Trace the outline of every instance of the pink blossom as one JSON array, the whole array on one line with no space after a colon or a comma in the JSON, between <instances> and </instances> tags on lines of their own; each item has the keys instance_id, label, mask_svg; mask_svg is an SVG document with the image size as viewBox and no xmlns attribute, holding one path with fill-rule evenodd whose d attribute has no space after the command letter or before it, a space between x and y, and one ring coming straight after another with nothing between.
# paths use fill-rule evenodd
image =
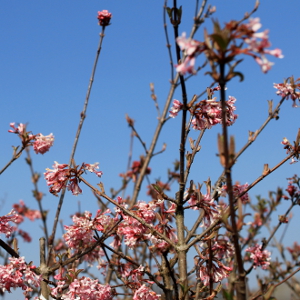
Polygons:
<instances>
[{"instance_id":1,"label":"pink blossom","mask_svg":"<svg viewBox=\"0 0 300 300\"><path fill-rule=\"evenodd\" d=\"M192 121L192 125L193 129L201 130L205 129L209 129L213 126L217 124L222 124L222 113L221 102L217 102L215 98L207 100L203 100L198 103L190 110L194 117ZM229 96L229 98L226 102L226 114L227 126L233 125L238 116L233 112L237 109L234 105L236 100L233 96Z\"/></svg>"},{"instance_id":2,"label":"pink blossom","mask_svg":"<svg viewBox=\"0 0 300 300\"><path fill-rule=\"evenodd\" d=\"M35 141L33 144L33 148L36 154L41 153L39 154L43 154L49 151L50 147L53 146L54 138L53 134L52 133L46 136L43 136L41 133L35 136Z\"/></svg>"},{"instance_id":3,"label":"pink blossom","mask_svg":"<svg viewBox=\"0 0 300 300\"><path fill-rule=\"evenodd\" d=\"M161 295L157 294L144 284L134 293L133 300L156 300L160 299Z\"/></svg>"},{"instance_id":4,"label":"pink blossom","mask_svg":"<svg viewBox=\"0 0 300 300\"><path fill-rule=\"evenodd\" d=\"M254 32L255 32L261 28L260 18L251 18L250 17L249 22L250 23L244 25L248 28L248 29L253 31Z\"/></svg>"},{"instance_id":5,"label":"pink blossom","mask_svg":"<svg viewBox=\"0 0 300 300\"><path fill-rule=\"evenodd\" d=\"M87 212L85 212L84 216L78 218L75 214L72 219L74 224L75 225L68 226L64 226L66 233L64 234L64 238L69 248L74 249L79 249L83 247L87 247L91 245L91 243L95 241L94 240L93 235L94 235L93 228L93 222L91 219L91 213Z\"/></svg>"},{"instance_id":6,"label":"pink blossom","mask_svg":"<svg viewBox=\"0 0 300 300\"><path fill-rule=\"evenodd\" d=\"M211 197L210 191L208 190L207 194L203 195L200 191L196 190L189 192L188 189L185 193L185 199L189 198L188 202L192 209L197 210L202 209L204 212L203 223L201 227L205 226L207 227L217 219L221 216L218 209L218 205L214 203L214 199L212 198Z\"/></svg>"},{"instance_id":7,"label":"pink blossom","mask_svg":"<svg viewBox=\"0 0 300 300\"><path fill-rule=\"evenodd\" d=\"M4 266L0 265L0 290L11 292L11 288L15 288L19 287L26 291L26 290L30 289L28 285L39 287L42 279L42 275L37 275L32 271L36 267L33 265L26 265L24 257L15 258L13 257L9 257L10 264Z\"/></svg>"},{"instance_id":8,"label":"pink blossom","mask_svg":"<svg viewBox=\"0 0 300 300\"><path fill-rule=\"evenodd\" d=\"M49 186L51 186L49 190L49 191L55 195L61 191L61 189L66 187L69 174L69 169L64 169L69 165L65 164L59 164L59 163L55 161L53 167L53 169L48 169L47 167L47 172L44 173L44 178L46 179L48 187Z\"/></svg>"},{"instance_id":9,"label":"pink blossom","mask_svg":"<svg viewBox=\"0 0 300 300\"><path fill-rule=\"evenodd\" d=\"M186 38L186 33L184 33L179 37L175 40L183 52L185 56L185 58L182 63L176 66L176 71L182 75L185 75L188 71L188 73L195 74L197 70L194 69L196 58L200 53L204 51L203 45L204 44L200 42L189 38Z\"/></svg>"},{"instance_id":10,"label":"pink blossom","mask_svg":"<svg viewBox=\"0 0 300 300\"><path fill-rule=\"evenodd\" d=\"M0 217L0 233L4 233L6 236L7 237L11 237L9 236L13 233L12 232L16 231L16 227L11 226L8 222L12 222L17 223L19 217L14 210L11 210L11 212L4 216Z\"/></svg>"},{"instance_id":11,"label":"pink blossom","mask_svg":"<svg viewBox=\"0 0 300 300\"><path fill-rule=\"evenodd\" d=\"M15 122L11 122L13 123L10 123L10 127L14 129L12 130L8 130L8 132L15 133L21 135L23 135L26 131L26 126L24 124L20 123L17 128L16 126L15 128Z\"/></svg>"},{"instance_id":12,"label":"pink blossom","mask_svg":"<svg viewBox=\"0 0 300 300\"><path fill-rule=\"evenodd\" d=\"M263 73L267 73L267 71L269 71L274 63L271 62L267 60L268 59L264 56L261 56L261 59L260 57L256 57L255 59L258 64L260 65L263 72Z\"/></svg>"},{"instance_id":13,"label":"pink blossom","mask_svg":"<svg viewBox=\"0 0 300 300\"><path fill-rule=\"evenodd\" d=\"M35 219L39 219L41 218L41 214L39 210L37 210L29 209L25 204L23 200L20 200L19 203L21 204L13 204L13 208L18 214L21 218L21 220L19 217L17 224L21 223L23 220L22 216L27 217L29 220L34 221Z\"/></svg>"},{"instance_id":14,"label":"pink blossom","mask_svg":"<svg viewBox=\"0 0 300 300\"><path fill-rule=\"evenodd\" d=\"M109 25L111 18L112 18L112 14L106 10L102 10L104 11L98 11L98 15L97 18L99 21L99 25L101 26L105 26Z\"/></svg>"},{"instance_id":15,"label":"pink blossom","mask_svg":"<svg viewBox=\"0 0 300 300\"><path fill-rule=\"evenodd\" d=\"M260 245L256 244L254 247L250 247L245 250L246 252L250 252L251 253L250 258L251 259L253 260L253 267L255 268L259 266L263 267L261 268L263 269L267 269L270 264L271 256L270 258L271 254L270 252L266 250L262 250L262 245Z\"/></svg>"},{"instance_id":16,"label":"pink blossom","mask_svg":"<svg viewBox=\"0 0 300 300\"><path fill-rule=\"evenodd\" d=\"M276 94L281 96L282 97L286 97L286 99L292 99L293 103L292 107L299 107L296 105L296 101L297 99L300 103L300 92L295 90L297 89L295 88L299 89L300 84L294 85L296 84L292 85L291 83L286 82L278 84L274 83L274 88L276 88L277 89Z\"/></svg>"},{"instance_id":17,"label":"pink blossom","mask_svg":"<svg viewBox=\"0 0 300 300\"><path fill-rule=\"evenodd\" d=\"M245 185L241 185L237 183L233 186L233 193L234 197L239 197L239 195L247 189L249 185L248 183L243 184ZM249 202L249 196L247 192L242 196L240 198L243 204L245 204Z\"/></svg>"},{"instance_id":18,"label":"pink blossom","mask_svg":"<svg viewBox=\"0 0 300 300\"><path fill-rule=\"evenodd\" d=\"M93 164L83 164L84 169L85 169L96 174L99 178L100 177L104 174L103 173L102 171L97 171L95 170L99 169L99 163L97 162Z\"/></svg>"},{"instance_id":19,"label":"pink blossom","mask_svg":"<svg viewBox=\"0 0 300 300\"><path fill-rule=\"evenodd\" d=\"M173 104L170 111L169 110L170 114L169 116L173 118L175 118L178 114L178 113L182 108L183 104L178 100L175 99L173 102Z\"/></svg>"},{"instance_id":20,"label":"pink blossom","mask_svg":"<svg viewBox=\"0 0 300 300\"><path fill-rule=\"evenodd\" d=\"M212 277L213 282L219 282L228 277L230 273L232 270L232 268L228 267L227 267L220 262L219 261L217 265L213 264L212 265L211 275ZM203 265L199 267L199 277L205 286L209 286L210 280L209 272L207 267Z\"/></svg>"},{"instance_id":21,"label":"pink blossom","mask_svg":"<svg viewBox=\"0 0 300 300\"><path fill-rule=\"evenodd\" d=\"M82 193L82 191L78 184L78 180L75 176L75 178L70 179L69 184L67 186L68 190L71 190L73 195L77 196L78 195Z\"/></svg>"},{"instance_id":22,"label":"pink blossom","mask_svg":"<svg viewBox=\"0 0 300 300\"><path fill-rule=\"evenodd\" d=\"M112 293L110 285L101 285L97 280L93 280L87 277L83 277L79 278L75 278L71 283L66 292L63 288L65 284L65 281L58 281L56 288L51 289L53 295L57 297L61 296L60 297L65 300L75 300L79 299L84 300L112 300Z\"/></svg>"}]
</instances>

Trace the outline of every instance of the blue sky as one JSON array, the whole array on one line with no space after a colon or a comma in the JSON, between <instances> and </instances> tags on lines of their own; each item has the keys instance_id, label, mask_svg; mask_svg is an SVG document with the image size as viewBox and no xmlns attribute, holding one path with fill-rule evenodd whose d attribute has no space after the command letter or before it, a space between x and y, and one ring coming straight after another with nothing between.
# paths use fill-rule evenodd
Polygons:
<instances>
[{"instance_id":1,"label":"blue sky","mask_svg":"<svg viewBox=\"0 0 300 300\"><path fill-rule=\"evenodd\" d=\"M107 190L111 187L118 188L121 184L121 179L118 175L126 170L129 147L130 131L125 120L126 113L136 121L136 128L148 146L151 140L157 120L156 110L150 96L149 84L153 81L160 108L164 103L169 89L170 70L162 19L162 1L119 1L113 0L107 1L35 0L25 1L2 1L0 13L0 38L2 42L0 53L0 137L2 141L0 166L4 166L11 156L13 146L19 145L18 137L7 132L10 122L28 123L28 129L35 133L54 134L56 139L53 149L43 156L32 155L35 169L41 173L55 161L67 163L78 123L98 43L100 28L97 24L96 11L106 9L113 13L112 25L107 27L85 122L75 158L77 164L99 162L103 174L102 180ZM227 94L237 97L236 107L239 117L235 125L230 128L230 134L235 135L237 151L247 140L248 130L256 131L267 117L267 100L273 99L276 104L280 99L275 93L273 85L292 75L299 78L298 37L299 26L297 22L300 3L296 0L290 0L287 5L282 5L282 1L264 1L254 16L261 18L263 29L269 29L272 48L282 48L284 59L269 58L276 64L268 74L263 74L257 64L250 58L246 58L239 68L245 75L245 80L241 83L236 79L228 84ZM286 156L280 141L285 137L294 141L299 125L299 109L292 108L292 103L289 99L282 107L279 121L273 121L238 162L233 171L233 180L250 183L261 174L265 162L271 167ZM31 207L38 208L31 194L32 186L28 168L22 155L1 177L0 187L1 215L10 211L12 204L22 199ZM167 143L167 151L154 158L151 165L153 182L159 178L164 181L167 177L167 168L172 168L172 163L178 156L180 118L167 122L158 142L157 150L161 149L163 142ZM221 131L221 126L207 132L204 137L201 151L196 159L191 178L200 183L210 177L214 183L221 171L217 154L217 133ZM223 0L208 1L218 9L214 16L222 23L234 19L241 19L246 11L251 12L255 1ZM254 202L257 194L267 197L269 189L276 190L277 186L286 187L286 179L299 171L299 164L287 164L255 187L250 194ZM83 194L75 199L71 194L66 196L61 217L69 224L69 216L77 210L77 204L80 200L82 210L96 211L97 207L95 200L87 188L83 187ZM35 224L26 223L34 238L33 244L20 247L27 260L35 260L38 239L43 232ZM188 98L203 91L212 82L203 72L188 81ZM183 17L179 32L190 32L193 21L194 1L178 1L178 5L183 5ZM45 209L49 209L49 222L53 216L58 199L48 193L45 181L41 179L39 185L45 195L43 202ZM143 150L136 139L132 158L137 161ZM204 27L211 31L211 20L207 20L206 24L197 32L195 39L202 40ZM94 185L97 179L90 174L86 176ZM172 43L174 49L172 28L168 26ZM286 244L292 244L292 238L288 234ZM143 190L138 199L147 199ZM299 224L293 219L290 229ZM181 96L179 88L175 95L178 100ZM197 132L191 132L191 136L196 140ZM295 217L299 212L297 207L294 212ZM287 208L285 203L280 214ZM198 65L204 60L200 56Z\"/></svg>"}]
</instances>

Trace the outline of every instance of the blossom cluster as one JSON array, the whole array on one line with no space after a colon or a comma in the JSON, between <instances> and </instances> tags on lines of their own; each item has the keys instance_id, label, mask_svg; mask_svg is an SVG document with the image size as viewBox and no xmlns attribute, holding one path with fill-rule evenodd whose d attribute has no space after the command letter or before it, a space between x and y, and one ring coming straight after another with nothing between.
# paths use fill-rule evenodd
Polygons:
<instances>
[{"instance_id":1,"label":"blossom cluster","mask_svg":"<svg viewBox=\"0 0 300 300\"><path fill-rule=\"evenodd\" d=\"M270 264L271 256L270 258L271 254L270 252L266 250L262 250L262 245L260 245L256 244L255 246L247 248L245 251L251 253L250 256L250 258L253 262L253 267L256 268L261 265L262 269L267 269Z\"/></svg>"},{"instance_id":2,"label":"blossom cluster","mask_svg":"<svg viewBox=\"0 0 300 300\"><path fill-rule=\"evenodd\" d=\"M82 191L78 184L79 182L79 176L86 170L95 173L99 178L103 174L102 171L96 171L99 167L99 163L87 164L83 163L79 170L77 166L73 168L69 168L67 164L60 164L55 161L52 169L46 168L47 172L44 173L44 177L47 181L47 185L50 186L49 192L56 195L64 188L68 187L68 190L71 190L73 195L78 195L82 193Z\"/></svg>"},{"instance_id":3,"label":"blossom cluster","mask_svg":"<svg viewBox=\"0 0 300 300\"><path fill-rule=\"evenodd\" d=\"M222 111L221 102L216 101L216 97L212 99L203 100L196 104L192 108L188 109L193 117L192 121L192 125L193 129L201 130L205 129L209 129L213 126L217 124L222 124ZM239 115L233 114L236 109L234 105L236 99L230 95L229 98L226 102L226 122L227 126L232 125L235 121ZM178 115L178 112L182 109L183 105L179 100L174 100L170 112L170 117L174 117Z\"/></svg>"},{"instance_id":4,"label":"blossom cluster","mask_svg":"<svg viewBox=\"0 0 300 300\"><path fill-rule=\"evenodd\" d=\"M20 200L19 203L21 204L13 204L13 208L15 212L16 211L19 217L17 221L18 224L22 223L24 221L24 217L27 217L29 220L34 221L35 219L39 219L41 218L41 214L39 210L35 210L28 208L25 204L23 200Z\"/></svg>"},{"instance_id":5,"label":"blossom cluster","mask_svg":"<svg viewBox=\"0 0 300 300\"><path fill-rule=\"evenodd\" d=\"M11 288L15 288L20 287L26 293L32 291L29 285L31 285L35 287L39 287L42 279L42 276L36 274L33 270L36 267L33 265L26 265L24 257L15 258L11 256L9 259L10 263L4 266L0 265L0 290L5 291L11 292Z\"/></svg>"},{"instance_id":6,"label":"blossom cluster","mask_svg":"<svg viewBox=\"0 0 300 300\"><path fill-rule=\"evenodd\" d=\"M97 19L99 20L99 25L101 26L105 26L109 25L110 21L112 17L112 15L108 10L104 10L102 11L98 11Z\"/></svg>"},{"instance_id":7,"label":"blossom cluster","mask_svg":"<svg viewBox=\"0 0 300 300\"><path fill-rule=\"evenodd\" d=\"M64 288L66 284L68 284L67 280L61 280L57 282L57 286L51 289L51 293L56 297L61 297L61 299L70 300L75 300L79 299L84 300L112 300L112 288L108 285L101 285L97 280L93 280L88 277L82 277L73 279L71 283L70 283L66 292Z\"/></svg>"},{"instance_id":8,"label":"blossom cluster","mask_svg":"<svg viewBox=\"0 0 300 300\"><path fill-rule=\"evenodd\" d=\"M141 241L150 241L152 244L151 249L160 253L170 248L170 245L164 240L155 234L150 232L149 228L140 223L137 219L128 215L118 208L116 208L117 215L121 216L123 221L119 224L116 232L117 234L112 244L116 249L120 244L121 237L124 237L124 243L131 249L135 248ZM163 234L173 242L177 243L177 237L172 227L168 223L171 218L170 213L173 211L165 210L164 201L152 201L148 203L139 200L138 203L130 210L133 214L142 219L148 224L152 226L155 230ZM122 198L118 196L118 202L126 208ZM159 218L159 222L156 226L154 224L157 218ZM159 213L155 212L157 208L161 209Z\"/></svg>"},{"instance_id":9,"label":"blossom cluster","mask_svg":"<svg viewBox=\"0 0 300 300\"><path fill-rule=\"evenodd\" d=\"M183 62L176 66L176 71L183 75L187 73L195 74L196 72L195 67L196 57L204 52L209 59L213 60L217 60L223 56L218 52L225 51L229 62L237 55L244 54L252 56L261 67L262 71L265 73L269 70L273 64L266 58L266 54L276 56L274 57L282 58L283 56L280 49L276 49L272 50L268 49L271 45L268 39L268 30L261 32L257 32L261 27L260 18L250 19L249 24L241 24L235 21L231 21L225 24L225 28L223 30L219 29L202 42L190 38L186 38L185 32L182 36L177 38L177 43L185 55ZM216 47L216 51L215 53L211 41L223 45L220 47ZM242 46L238 39L247 45L247 48L242 48ZM219 28L219 24L215 24L215 28ZM227 49L223 49L225 44Z\"/></svg>"},{"instance_id":10,"label":"blossom cluster","mask_svg":"<svg viewBox=\"0 0 300 300\"><path fill-rule=\"evenodd\" d=\"M9 124L12 129L8 130L8 132L18 134L22 142L23 146L27 146L32 145L35 152L37 155L38 153L42 154L46 153L53 145L54 141L54 137L52 133L51 132L48 136L44 136L44 135L40 133L36 135L31 134L31 132L27 132L26 129L26 125L25 125L21 123L16 127L14 122Z\"/></svg>"},{"instance_id":11,"label":"blossom cluster","mask_svg":"<svg viewBox=\"0 0 300 300\"><path fill-rule=\"evenodd\" d=\"M246 191L249 185L250 184L246 183L244 185L240 185L237 181L237 183L233 185L233 194L235 198L240 198L243 204L245 204L249 202L249 195ZM225 196L225 192L227 191L227 186L225 185L223 185L221 195L224 196ZM243 193L245 193L241 196L239 196Z\"/></svg>"},{"instance_id":12,"label":"blossom cluster","mask_svg":"<svg viewBox=\"0 0 300 300\"><path fill-rule=\"evenodd\" d=\"M202 226L208 227L216 220L220 217L219 207L218 206L215 202L214 198L212 198L210 189L208 188L207 187L207 192L204 196L199 189L194 188L192 189L187 189L184 195L184 199L186 200L193 210L197 210L202 209L204 213Z\"/></svg>"},{"instance_id":13,"label":"blossom cluster","mask_svg":"<svg viewBox=\"0 0 300 300\"><path fill-rule=\"evenodd\" d=\"M114 225L114 220L109 216L110 210L108 209L101 214L101 210L98 210L95 218L91 218L92 214L87 211L81 216L74 215L72 218L74 224L69 226L64 226L66 233L64 234L64 238L69 248L76 250L84 248L91 246L94 241L95 243L94 234L94 230L99 230L97 231L103 232L110 229Z\"/></svg>"},{"instance_id":14,"label":"blossom cluster","mask_svg":"<svg viewBox=\"0 0 300 300\"><path fill-rule=\"evenodd\" d=\"M14 226L12 226L8 223L11 222L18 223L19 217L19 215L13 210L11 210L11 212L4 216L1 216L0 219L0 233L3 233L7 236L5 237L10 237L11 234L15 231L16 231L16 227Z\"/></svg>"},{"instance_id":15,"label":"blossom cluster","mask_svg":"<svg viewBox=\"0 0 300 300\"><path fill-rule=\"evenodd\" d=\"M292 79L292 83L290 83L286 81L283 83L278 84L274 83L274 88L277 89L276 94L282 97L286 97L286 99L291 99L293 102L293 107L298 107L296 103L296 101L297 99L300 103L300 92L298 91L296 91L296 89L300 89L300 83L296 84L295 83L300 80L300 78L299 78L294 82Z\"/></svg>"},{"instance_id":16,"label":"blossom cluster","mask_svg":"<svg viewBox=\"0 0 300 300\"><path fill-rule=\"evenodd\" d=\"M213 240L213 244L211 248L212 254L212 270L209 270L209 265L204 263L209 260L209 250L202 242L201 244L202 252L198 264L201 264L198 268L198 275L204 285L208 286L210 282L210 277L214 283L219 282L228 277L233 268L224 265L220 260L225 260L231 258L234 254L234 248L233 246L226 237L222 238L219 237Z\"/></svg>"}]
</instances>

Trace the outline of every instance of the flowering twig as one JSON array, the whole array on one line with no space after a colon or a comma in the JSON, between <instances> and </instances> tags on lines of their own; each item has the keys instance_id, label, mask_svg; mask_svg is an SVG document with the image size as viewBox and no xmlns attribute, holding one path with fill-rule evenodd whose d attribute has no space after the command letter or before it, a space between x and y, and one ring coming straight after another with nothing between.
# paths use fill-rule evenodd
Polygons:
<instances>
[{"instance_id":1,"label":"flowering twig","mask_svg":"<svg viewBox=\"0 0 300 300\"><path fill-rule=\"evenodd\" d=\"M150 225L147 222L136 215L109 197L104 193L100 191L87 182L84 178L80 177L79 178L80 180L93 190L93 192L104 198L114 205L116 206L124 212L124 214L125 214L135 219L139 222L144 226L148 228L152 234L155 234L168 243L171 247L176 248L176 247L172 241L167 237L163 234L158 231Z\"/></svg>"},{"instance_id":2,"label":"flowering twig","mask_svg":"<svg viewBox=\"0 0 300 300\"><path fill-rule=\"evenodd\" d=\"M81 111L80 118L81 116L79 123L75 138L70 157L69 162L69 168L71 165L71 163L74 157L79 138L85 117L86 117L86 112L93 83L98 60L100 53L104 36L105 27L106 26L102 25L102 31L100 34L100 38L93 67L92 69L92 73L90 78L86 96L82 112ZM59 219L59 217L65 194L66 188L63 188L61 194L57 208L52 231L48 244L49 244L48 259L48 264L49 264L53 247L53 244L57 226Z\"/></svg>"}]
</instances>

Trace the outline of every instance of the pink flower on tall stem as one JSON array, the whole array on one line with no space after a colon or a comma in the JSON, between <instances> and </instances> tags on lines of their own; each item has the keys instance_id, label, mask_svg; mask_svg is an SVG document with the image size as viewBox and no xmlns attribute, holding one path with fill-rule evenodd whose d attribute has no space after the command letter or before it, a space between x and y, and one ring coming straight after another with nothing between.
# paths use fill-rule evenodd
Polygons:
<instances>
[{"instance_id":1,"label":"pink flower on tall stem","mask_svg":"<svg viewBox=\"0 0 300 300\"><path fill-rule=\"evenodd\" d=\"M102 11L98 11L98 14L97 18L99 21L99 25L101 26L105 26L109 25L109 23L112 17L112 15L108 10L104 10Z\"/></svg>"}]
</instances>

